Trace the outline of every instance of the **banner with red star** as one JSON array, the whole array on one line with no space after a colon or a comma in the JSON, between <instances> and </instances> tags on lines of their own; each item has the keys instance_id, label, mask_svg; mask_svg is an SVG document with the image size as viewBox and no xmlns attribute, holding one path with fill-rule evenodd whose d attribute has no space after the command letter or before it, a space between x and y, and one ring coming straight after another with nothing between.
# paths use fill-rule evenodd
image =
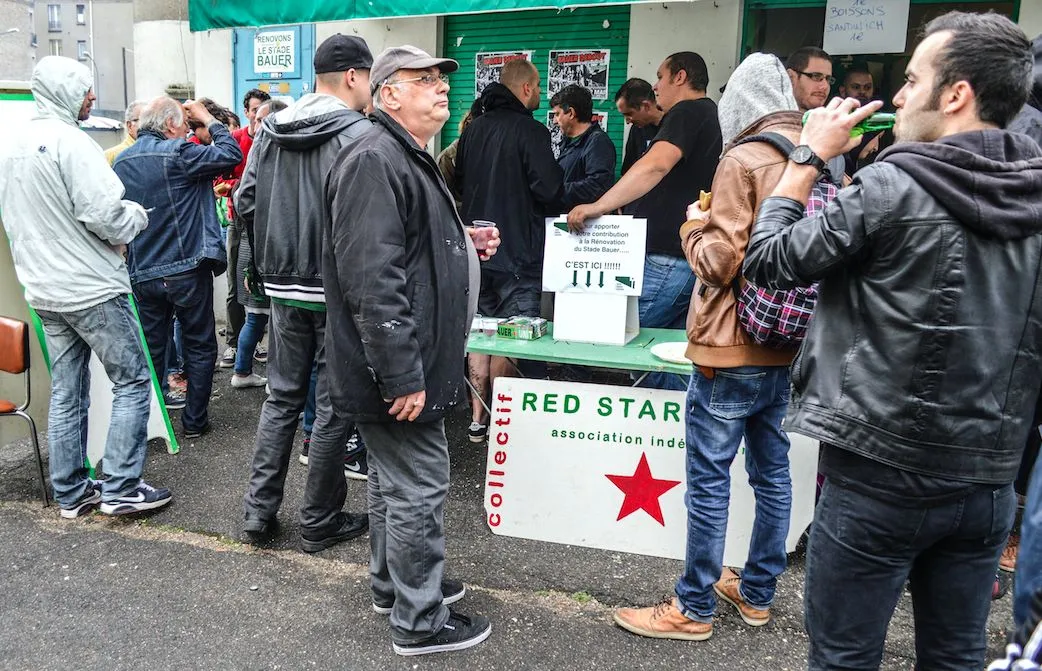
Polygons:
<instances>
[{"instance_id":1,"label":"banner with red star","mask_svg":"<svg viewBox=\"0 0 1042 671\"><path fill-rule=\"evenodd\" d=\"M494 386L486 473L485 506L489 528L496 534L679 559L684 559L687 527L686 493L686 404L683 392L499 377ZM805 437L792 435L790 454L793 489L793 510L787 546L791 552L812 518L818 445ZM725 546L725 565L744 565L756 506L745 468L743 446L732 464L729 524Z\"/></svg>"}]
</instances>

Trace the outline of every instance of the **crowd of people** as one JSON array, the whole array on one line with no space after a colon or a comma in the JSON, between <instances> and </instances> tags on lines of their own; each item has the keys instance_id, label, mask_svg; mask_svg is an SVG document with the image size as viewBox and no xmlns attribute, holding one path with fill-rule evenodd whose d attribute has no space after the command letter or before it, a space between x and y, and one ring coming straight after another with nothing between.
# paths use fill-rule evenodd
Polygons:
<instances>
[{"instance_id":1,"label":"crowd of people","mask_svg":"<svg viewBox=\"0 0 1042 671\"><path fill-rule=\"evenodd\" d=\"M0 198L17 274L44 327L52 374L49 432L51 481L62 518L137 513L168 505L173 494L143 480L152 369L187 438L206 434L215 368L231 367L233 388L266 387L243 506L242 531L249 542L262 545L275 534L300 416L305 435L298 460L309 466L299 524L303 550L314 553L369 532L372 608L389 617L393 650L405 656L466 649L490 636L490 621L448 608L466 594L465 585L444 575L444 505L450 479L445 413L471 401L470 440L487 440L490 385L516 367L526 376L546 377L545 364L476 355L463 360L472 317L539 316L547 311L541 284L544 217L563 213L575 233L600 216L621 211L647 220L647 255L639 313L642 327L687 328L692 376L652 375L643 384L687 392L687 557L673 597L651 608L618 608L615 623L643 637L708 640L721 598L751 627L766 625L785 558L792 501L787 430L820 440L820 491L807 548L805 612L810 669L879 668L890 617L907 583L914 602L918 666L965 670L985 666L985 626L999 568L1015 573L1015 636L1004 669L1033 654L1027 638L1042 606L1042 464L1038 461L1042 343L1042 111L1042 46L1000 15L951 12L929 23L906 71L894 130L852 136L853 127L881 108L870 71L849 67L834 99L832 58L817 47L800 48L786 59L752 53L731 74L718 104L708 97L709 71L702 56L685 50L665 57L651 82L630 78L614 99L631 128L617 182L615 145L593 119L592 95L580 85L564 86L549 102L566 142L555 159L546 127L532 117L543 95L539 71L526 59L511 60L468 110L459 140L435 159L427 149L449 118L449 77L460 65L405 44L373 56L362 38L336 34L315 49L315 91L288 104L254 88L242 100L247 124L211 99L180 102L164 96L128 106L125 141L105 154L77 126L95 102L89 68L67 57L41 58L31 80L38 116L0 152ZM757 511L745 567L722 566L732 464L742 440ZM115 398L100 480L90 479L84 461L91 351L100 357ZM212 283L227 275L225 350L219 351ZM367 481L367 512L344 511L348 477Z\"/></svg>"}]
</instances>

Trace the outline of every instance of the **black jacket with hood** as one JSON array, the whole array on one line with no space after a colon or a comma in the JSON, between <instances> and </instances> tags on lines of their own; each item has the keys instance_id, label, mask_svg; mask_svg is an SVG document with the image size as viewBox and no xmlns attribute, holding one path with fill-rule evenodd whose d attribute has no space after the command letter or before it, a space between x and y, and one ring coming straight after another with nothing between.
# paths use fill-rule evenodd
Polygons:
<instances>
[{"instance_id":1,"label":"black jacket with hood","mask_svg":"<svg viewBox=\"0 0 1042 671\"><path fill-rule=\"evenodd\" d=\"M464 400L465 343L469 330L469 271L473 247L469 245L451 195L433 158L392 118L379 110L371 117L376 123L372 131L338 156L330 172L325 198L331 215L324 224L327 243L323 263L327 296L326 356L334 407L356 421L389 422L397 421L387 414L390 405L386 400L425 390L426 404L417 422L441 419L449 408Z\"/></svg>"},{"instance_id":2,"label":"black jacket with hood","mask_svg":"<svg viewBox=\"0 0 1042 671\"><path fill-rule=\"evenodd\" d=\"M1042 36L1038 36L1033 43L1033 52L1035 61L1034 70L1034 81L1032 93L1027 103L1019 114L1008 126L1008 130L1025 134L1031 137L1042 146Z\"/></svg>"},{"instance_id":3,"label":"black jacket with hood","mask_svg":"<svg viewBox=\"0 0 1042 671\"><path fill-rule=\"evenodd\" d=\"M457 187L463 194L462 221L485 220L496 222L500 232L501 244L496 255L482 265L487 269L530 277L541 277L546 216L555 216L563 191L563 172L552 153L549 132L507 87L494 82L485 88L481 99L484 112L465 128L458 144L455 175Z\"/></svg>"},{"instance_id":4,"label":"black jacket with hood","mask_svg":"<svg viewBox=\"0 0 1042 671\"><path fill-rule=\"evenodd\" d=\"M321 270L322 258L322 226L328 216L324 191L329 169L340 150L373 127L367 119L335 97L324 94L309 94L285 109L264 119L248 157L247 164L235 197L235 210L242 219L252 247L254 264L266 294L270 299L320 304L325 302Z\"/></svg>"},{"instance_id":5,"label":"black jacket with hood","mask_svg":"<svg viewBox=\"0 0 1042 671\"><path fill-rule=\"evenodd\" d=\"M792 396L785 427L902 471L969 483L1005 486L1016 476L1042 374L1042 150L1025 136L998 129L955 134L931 143L901 143L885 151L876 163L863 169L823 212L805 219L803 205L786 198L769 198L763 203L745 256L744 276L763 287L788 288L820 281L818 302L804 343L791 368Z\"/></svg>"}]
</instances>

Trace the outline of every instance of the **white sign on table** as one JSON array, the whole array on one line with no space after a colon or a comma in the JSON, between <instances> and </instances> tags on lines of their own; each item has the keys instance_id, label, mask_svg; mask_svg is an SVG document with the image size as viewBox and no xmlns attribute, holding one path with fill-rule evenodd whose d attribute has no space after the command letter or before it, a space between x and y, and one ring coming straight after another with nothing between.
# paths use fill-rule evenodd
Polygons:
<instances>
[{"instance_id":1,"label":"white sign on table","mask_svg":"<svg viewBox=\"0 0 1042 671\"><path fill-rule=\"evenodd\" d=\"M555 293L554 324L554 339L616 345L623 345L640 333L637 300L642 291L646 241L647 220L624 216L604 216L587 221L583 232L576 234L569 232L565 218L546 218L546 227L543 272L543 290Z\"/></svg>"},{"instance_id":2,"label":"white sign on table","mask_svg":"<svg viewBox=\"0 0 1042 671\"><path fill-rule=\"evenodd\" d=\"M833 56L840 55L891 53L901 53L905 51L910 0L828 0L826 7L823 43L824 50Z\"/></svg>"},{"instance_id":3,"label":"white sign on table","mask_svg":"<svg viewBox=\"0 0 1042 671\"><path fill-rule=\"evenodd\" d=\"M494 386L491 427L486 471L485 504L488 525L495 534L678 559L685 557L687 525L686 492L685 396L683 392L498 377ZM802 436L792 435L790 454L792 486L792 514L786 549L792 551L812 519L817 467L817 444ZM745 468L743 444L731 468L731 493L724 556L726 566L743 566L747 556L755 511L755 501Z\"/></svg>"},{"instance_id":4,"label":"white sign on table","mask_svg":"<svg viewBox=\"0 0 1042 671\"><path fill-rule=\"evenodd\" d=\"M255 74L270 73L283 73L295 71L295 31L290 30L272 31L257 32L254 37L254 58L253 69Z\"/></svg>"},{"instance_id":5,"label":"white sign on table","mask_svg":"<svg viewBox=\"0 0 1042 671\"><path fill-rule=\"evenodd\" d=\"M561 293L573 292L639 296L642 289L647 224L645 219L636 219L631 216L604 216L588 221L583 233L576 234L569 232L564 217L546 219L546 239L543 269L543 290Z\"/></svg>"}]
</instances>

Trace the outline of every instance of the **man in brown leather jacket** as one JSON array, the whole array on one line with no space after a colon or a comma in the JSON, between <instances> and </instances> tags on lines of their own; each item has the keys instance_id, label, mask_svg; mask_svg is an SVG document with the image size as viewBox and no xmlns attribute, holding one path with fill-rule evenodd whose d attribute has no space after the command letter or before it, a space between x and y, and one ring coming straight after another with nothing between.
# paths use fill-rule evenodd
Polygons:
<instances>
[{"instance_id":1,"label":"man in brown leather jacket","mask_svg":"<svg viewBox=\"0 0 1042 671\"><path fill-rule=\"evenodd\" d=\"M687 555L684 573L677 582L676 598L655 607L617 610L614 621L628 630L644 636L703 641L712 635L717 596L734 605L747 625L759 626L767 623L778 577L786 566L785 541L789 527L791 496L788 451L790 442L780 426L789 400L788 366L796 350L776 350L755 344L739 323L733 286L740 276L745 249L760 202L770 194L785 169L786 157L770 144L758 141L734 146L740 139L765 132L777 133L794 142L800 136L800 116L785 69L776 57L754 53L733 72L719 106L720 123L726 150L713 179L714 201L709 215L686 222L681 229L682 247L698 281L687 318L688 356L696 366L688 391L687 443L688 507ZM721 578L730 491L730 467L744 435L746 442L746 465L758 504L748 560L740 577L729 571Z\"/></svg>"}]
</instances>

